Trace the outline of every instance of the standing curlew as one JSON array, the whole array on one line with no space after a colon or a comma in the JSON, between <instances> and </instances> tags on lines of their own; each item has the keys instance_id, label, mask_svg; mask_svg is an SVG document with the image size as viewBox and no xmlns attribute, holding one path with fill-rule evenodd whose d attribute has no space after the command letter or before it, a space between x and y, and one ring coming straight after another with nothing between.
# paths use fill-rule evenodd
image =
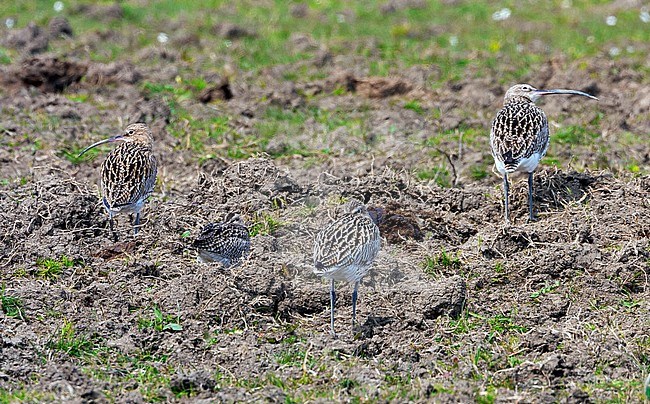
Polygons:
<instances>
[{"instance_id":1,"label":"standing curlew","mask_svg":"<svg viewBox=\"0 0 650 404\"><path fill-rule=\"evenodd\" d=\"M529 198L528 196L530 221L534 220L533 211L533 173L537 166L549 147L550 135L546 116L544 112L534 104L542 95L563 94L580 95L597 100L597 98L581 91L560 89L548 90L537 89L527 84L518 84L511 87L505 94L503 107L497 114L493 121L490 136L491 149L497 170L503 175L504 185L505 211L505 223L509 225L508 195L509 191L508 174L516 172L524 172L528 174Z\"/></svg>"},{"instance_id":2,"label":"standing curlew","mask_svg":"<svg viewBox=\"0 0 650 404\"><path fill-rule=\"evenodd\" d=\"M248 230L239 214L229 212L224 221L220 223L208 223L202 230L200 234L193 243L193 247L197 249L199 253L198 258L199 262L219 262L227 268L231 266L239 263L242 258L247 255L250 249L250 238Z\"/></svg>"},{"instance_id":3,"label":"standing curlew","mask_svg":"<svg viewBox=\"0 0 650 404\"><path fill-rule=\"evenodd\" d=\"M343 216L320 231L316 236L313 251L315 269L314 273L330 280L331 319L330 323L332 335L336 335L334 329L334 311L336 299L335 288L335 281L341 281L354 282L354 289L352 295L352 326L355 324L358 289L361 280L368 272L381 247L380 233L378 228L371 218L365 206L357 201L350 201L347 205Z\"/></svg>"},{"instance_id":4,"label":"standing curlew","mask_svg":"<svg viewBox=\"0 0 650 404\"><path fill-rule=\"evenodd\" d=\"M101 186L103 198L103 204L108 213L111 231L116 239L113 224L113 215L120 213L135 213L134 234L137 235L140 223L140 212L147 198L153 191L156 180L157 170L157 162L153 152L153 137L151 131L145 123L135 123L128 125L123 134L111 137L93 144L82 151L79 156L83 155L87 151L99 145L110 142L123 142L109 153L102 165L101 174Z\"/></svg>"}]
</instances>

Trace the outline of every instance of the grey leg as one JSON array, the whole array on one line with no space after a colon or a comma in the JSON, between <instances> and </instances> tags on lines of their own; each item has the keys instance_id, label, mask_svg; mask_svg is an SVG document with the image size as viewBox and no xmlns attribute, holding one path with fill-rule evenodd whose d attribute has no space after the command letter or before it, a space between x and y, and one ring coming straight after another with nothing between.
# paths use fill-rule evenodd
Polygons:
<instances>
[{"instance_id":1,"label":"grey leg","mask_svg":"<svg viewBox=\"0 0 650 404\"><path fill-rule=\"evenodd\" d=\"M360 281L356 281L354 285L354 287L352 295L352 325L354 328L356 316L356 308L358 293L358 289Z\"/></svg>"},{"instance_id":2,"label":"grey leg","mask_svg":"<svg viewBox=\"0 0 650 404\"><path fill-rule=\"evenodd\" d=\"M140 214L138 211L136 214L134 228L134 235L138 235L137 234L139 230L140 218Z\"/></svg>"},{"instance_id":3,"label":"grey leg","mask_svg":"<svg viewBox=\"0 0 650 404\"><path fill-rule=\"evenodd\" d=\"M331 327L331 334L336 337L336 334L334 328L334 314L336 298L335 289L335 285L334 280L331 280L330 292L331 304L331 319L330 323Z\"/></svg>"},{"instance_id":4,"label":"grey leg","mask_svg":"<svg viewBox=\"0 0 650 404\"><path fill-rule=\"evenodd\" d=\"M110 229L113 239L114 242L117 242L118 240L117 234L114 229L114 221L113 216L109 211L109 223Z\"/></svg>"},{"instance_id":5,"label":"grey leg","mask_svg":"<svg viewBox=\"0 0 650 404\"><path fill-rule=\"evenodd\" d=\"M530 221L536 220L534 219L533 208L533 172L530 172L528 178L529 195L528 199L529 205L529 217Z\"/></svg>"},{"instance_id":6,"label":"grey leg","mask_svg":"<svg viewBox=\"0 0 650 404\"><path fill-rule=\"evenodd\" d=\"M108 202L104 196L102 200L104 206L109 216L109 224L113 239L114 242L117 242L118 240L117 234L114 229L114 225L113 214L108 203Z\"/></svg>"},{"instance_id":7,"label":"grey leg","mask_svg":"<svg viewBox=\"0 0 650 404\"><path fill-rule=\"evenodd\" d=\"M509 218L509 185L507 173L504 173L504 193L505 215L505 224L507 225L510 223Z\"/></svg>"}]
</instances>

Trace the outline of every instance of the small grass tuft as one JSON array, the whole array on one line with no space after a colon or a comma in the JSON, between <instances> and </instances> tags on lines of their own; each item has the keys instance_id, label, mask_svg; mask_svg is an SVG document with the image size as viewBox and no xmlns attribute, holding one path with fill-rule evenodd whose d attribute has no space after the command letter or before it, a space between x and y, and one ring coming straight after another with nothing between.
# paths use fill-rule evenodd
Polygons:
<instances>
[{"instance_id":1,"label":"small grass tuft","mask_svg":"<svg viewBox=\"0 0 650 404\"><path fill-rule=\"evenodd\" d=\"M354 379L344 378L339 382L339 386L347 390L351 390L356 387L360 385L360 383Z\"/></svg>"},{"instance_id":2,"label":"small grass tuft","mask_svg":"<svg viewBox=\"0 0 650 404\"><path fill-rule=\"evenodd\" d=\"M272 214L268 212L263 212L259 213L255 213L253 218L254 224L250 228L250 236L253 237L257 235L270 235L274 233L280 227L282 223Z\"/></svg>"},{"instance_id":3,"label":"small grass tuft","mask_svg":"<svg viewBox=\"0 0 650 404\"><path fill-rule=\"evenodd\" d=\"M95 346L94 342L85 336L77 336L74 327L73 323L65 319L57 339L48 343L48 348L65 352L67 354L74 357L83 357L89 355L95 355Z\"/></svg>"},{"instance_id":4,"label":"small grass tuft","mask_svg":"<svg viewBox=\"0 0 650 404\"><path fill-rule=\"evenodd\" d=\"M415 100L412 100L405 103L404 106L405 109L411 110L415 112L419 115L423 115L425 112L424 108L421 106L420 102L419 102Z\"/></svg>"},{"instance_id":5,"label":"small grass tuft","mask_svg":"<svg viewBox=\"0 0 650 404\"><path fill-rule=\"evenodd\" d=\"M59 259L51 258L41 258L37 259L37 263L38 269L36 273L39 278L50 280L56 280L59 276L65 269L73 267L75 264L74 260L64 255L62 255Z\"/></svg>"},{"instance_id":6,"label":"small grass tuft","mask_svg":"<svg viewBox=\"0 0 650 404\"><path fill-rule=\"evenodd\" d=\"M560 286L560 282L561 281L557 280L551 284L547 284L538 290L530 294L530 298L533 299L537 299L545 295L550 293L556 289Z\"/></svg>"},{"instance_id":7,"label":"small grass tuft","mask_svg":"<svg viewBox=\"0 0 650 404\"><path fill-rule=\"evenodd\" d=\"M425 181L433 181L439 186L443 188L451 188L451 176L448 170L444 168L440 167L435 167L431 169L425 169L416 171L416 175L418 179Z\"/></svg>"},{"instance_id":8,"label":"small grass tuft","mask_svg":"<svg viewBox=\"0 0 650 404\"><path fill-rule=\"evenodd\" d=\"M426 256L422 265L425 273L432 276L438 275L441 272L447 272L444 270L449 270L458 271L462 266L462 262L458 253L450 253L443 249L440 253L432 256Z\"/></svg>"},{"instance_id":9,"label":"small grass tuft","mask_svg":"<svg viewBox=\"0 0 650 404\"><path fill-rule=\"evenodd\" d=\"M6 292L6 286L3 282L0 292L0 304L2 311L7 317L16 318L20 318L21 320L25 320L23 305L22 301L19 298L7 295Z\"/></svg>"},{"instance_id":10,"label":"small grass tuft","mask_svg":"<svg viewBox=\"0 0 650 404\"><path fill-rule=\"evenodd\" d=\"M470 174L472 179L476 180L480 180L485 178L488 176L488 172L484 166L480 165L475 165L470 168Z\"/></svg>"},{"instance_id":11,"label":"small grass tuft","mask_svg":"<svg viewBox=\"0 0 650 404\"><path fill-rule=\"evenodd\" d=\"M182 331L183 327L180 323L180 318L167 314L163 313L158 306L153 306L152 311L153 317L146 318L141 316L138 320L138 326L140 330L152 328L156 331Z\"/></svg>"},{"instance_id":12,"label":"small grass tuft","mask_svg":"<svg viewBox=\"0 0 650 404\"><path fill-rule=\"evenodd\" d=\"M74 165L77 165L85 161L91 160L101 153L101 149L95 148L89 150L81 156L78 155L83 151L83 148L74 145L71 149L66 148L59 150L58 155L64 158Z\"/></svg>"}]
</instances>

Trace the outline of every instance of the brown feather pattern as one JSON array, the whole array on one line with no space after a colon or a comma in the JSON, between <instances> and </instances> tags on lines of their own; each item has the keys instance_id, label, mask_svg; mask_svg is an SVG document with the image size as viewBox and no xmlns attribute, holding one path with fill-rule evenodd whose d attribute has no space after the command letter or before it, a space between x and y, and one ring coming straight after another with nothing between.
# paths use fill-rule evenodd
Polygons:
<instances>
[{"instance_id":1,"label":"brown feather pattern","mask_svg":"<svg viewBox=\"0 0 650 404\"><path fill-rule=\"evenodd\" d=\"M314 272L318 275L337 280L358 281L366 275L380 248L381 244L379 229L370 217L364 207L353 212L344 214L341 218L330 224L317 234L313 251L315 268Z\"/></svg>"},{"instance_id":2,"label":"brown feather pattern","mask_svg":"<svg viewBox=\"0 0 650 404\"><path fill-rule=\"evenodd\" d=\"M548 148L550 141L547 119L543 111L530 100L523 97L509 99L493 120L490 141L494 159L504 163L507 172L514 172L522 159L528 158L537 153L544 156Z\"/></svg>"}]
</instances>

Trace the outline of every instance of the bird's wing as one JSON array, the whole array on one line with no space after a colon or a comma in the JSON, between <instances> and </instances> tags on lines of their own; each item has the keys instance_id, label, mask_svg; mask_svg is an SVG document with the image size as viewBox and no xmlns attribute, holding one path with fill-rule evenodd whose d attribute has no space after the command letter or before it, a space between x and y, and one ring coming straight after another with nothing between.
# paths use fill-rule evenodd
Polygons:
<instances>
[{"instance_id":1,"label":"bird's wing","mask_svg":"<svg viewBox=\"0 0 650 404\"><path fill-rule=\"evenodd\" d=\"M516 103L506 105L497 114L492 124L490 140L493 155L495 159L502 162L506 165L517 165L521 159L530 157L535 152L542 153L548 146L548 127L546 117L542 110L531 103Z\"/></svg>"},{"instance_id":2,"label":"bird's wing","mask_svg":"<svg viewBox=\"0 0 650 404\"><path fill-rule=\"evenodd\" d=\"M153 190L155 183L157 171L157 163L149 151L133 149L133 145L124 144L119 146L108 155L102 166L102 189L104 196L112 208L116 208L133 204L147 197ZM132 146L129 148L120 146Z\"/></svg>"},{"instance_id":3,"label":"bird's wing","mask_svg":"<svg viewBox=\"0 0 650 404\"><path fill-rule=\"evenodd\" d=\"M325 273L338 267L371 263L375 257L380 245L380 238L378 229L368 216L360 224L358 220L350 221L350 217L345 217L326 228L317 235L314 246L314 262L318 270Z\"/></svg>"}]
</instances>

